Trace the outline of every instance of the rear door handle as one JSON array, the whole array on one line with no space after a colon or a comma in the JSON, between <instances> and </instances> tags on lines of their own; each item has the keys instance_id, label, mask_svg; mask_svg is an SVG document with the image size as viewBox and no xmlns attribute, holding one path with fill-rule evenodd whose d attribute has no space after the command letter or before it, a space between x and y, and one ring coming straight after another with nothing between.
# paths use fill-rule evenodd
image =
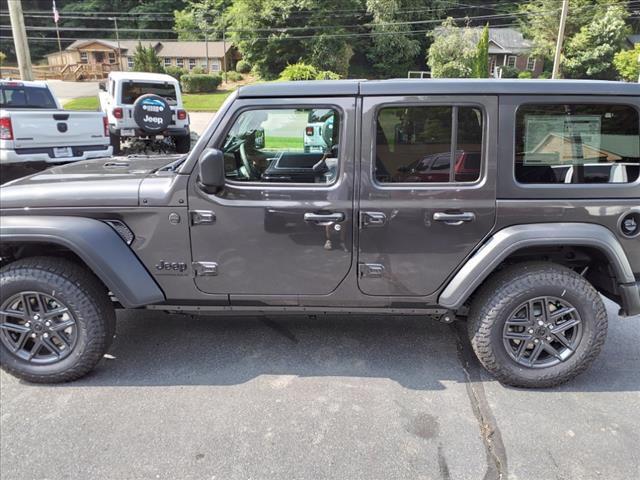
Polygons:
<instances>
[{"instance_id":1,"label":"rear door handle","mask_svg":"<svg viewBox=\"0 0 640 480\"><path fill-rule=\"evenodd\" d=\"M307 222L314 223L321 226L327 226L344 221L345 219L345 214L341 212L329 213L320 213L308 212L304 214L304 221Z\"/></svg>"},{"instance_id":2,"label":"rear door handle","mask_svg":"<svg viewBox=\"0 0 640 480\"><path fill-rule=\"evenodd\" d=\"M454 213L436 212L433 216L434 221L441 222L451 226L457 226L461 225L465 223L474 221L476 217L475 213L471 212Z\"/></svg>"}]
</instances>

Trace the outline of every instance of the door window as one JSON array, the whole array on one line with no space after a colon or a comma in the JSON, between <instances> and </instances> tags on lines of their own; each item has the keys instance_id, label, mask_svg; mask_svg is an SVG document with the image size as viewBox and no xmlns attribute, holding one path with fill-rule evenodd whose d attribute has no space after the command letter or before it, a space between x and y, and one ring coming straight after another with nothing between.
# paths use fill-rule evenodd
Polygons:
<instances>
[{"instance_id":1,"label":"door window","mask_svg":"<svg viewBox=\"0 0 640 480\"><path fill-rule=\"evenodd\" d=\"M340 115L336 110L328 108L287 108L285 109L258 109L246 111L239 115L225 138L221 150L224 151L226 175L229 180L249 182L305 183L332 184L337 177L338 163Z\"/></svg>"},{"instance_id":2,"label":"door window","mask_svg":"<svg viewBox=\"0 0 640 480\"><path fill-rule=\"evenodd\" d=\"M413 106L411 107L391 107L380 109L377 119L375 162L375 179L381 183L429 183L474 182L480 178L482 153L482 111L477 107L437 106Z\"/></svg>"},{"instance_id":3,"label":"door window","mask_svg":"<svg viewBox=\"0 0 640 480\"><path fill-rule=\"evenodd\" d=\"M573 184L632 183L638 179L640 162L640 127L638 111L634 107L623 105L588 105L568 104L542 105L523 105L518 109L516 121L516 139L515 172L518 182L528 184Z\"/></svg>"}]
</instances>

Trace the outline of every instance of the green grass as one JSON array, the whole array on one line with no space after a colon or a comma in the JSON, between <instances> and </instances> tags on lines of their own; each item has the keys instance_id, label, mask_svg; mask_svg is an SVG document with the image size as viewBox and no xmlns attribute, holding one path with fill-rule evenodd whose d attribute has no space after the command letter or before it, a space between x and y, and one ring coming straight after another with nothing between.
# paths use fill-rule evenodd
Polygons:
<instances>
[{"instance_id":1,"label":"green grass","mask_svg":"<svg viewBox=\"0 0 640 480\"><path fill-rule=\"evenodd\" d=\"M219 92L207 94L183 94L182 97L185 110L190 111L200 111L211 112L219 110L222 104L233 91L219 91Z\"/></svg>"},{"instance_id":2,"label":"green grass","mask_svg":"<svg viewBox=\"0 0 640 480\"><path fill-rule=\"evenodd\" d=\"M64 109L69 110L99 110L99 101L98 97L79 97L69 101L63 105Z\"/></svg>"},{"instance_id":3,"label":"green grass","mask_svg":"<svg viewBox=\"0 0 640 480\"><path fill-rule=\"evenodd\" d=\"M218 110L224 101L233 91L221 91L216 93L206 94L182 94L185 111L192 112L202 111L207 112L213 112ZM62 106L67 110L99 110L99 102L98 97L91 97L83 97L72 99Z\"/></svg>"},{"instance_id":4,"label":"green grass","mask_svg":"<svg viewBox=\"0 0 640 480\"><path fill-rule=\"evenodd\" d=\"M302 136L294 137L280 137L266 136L265 141L265 149L270 150L301 150L304 148Z\"/></svg>"}]
</instances>

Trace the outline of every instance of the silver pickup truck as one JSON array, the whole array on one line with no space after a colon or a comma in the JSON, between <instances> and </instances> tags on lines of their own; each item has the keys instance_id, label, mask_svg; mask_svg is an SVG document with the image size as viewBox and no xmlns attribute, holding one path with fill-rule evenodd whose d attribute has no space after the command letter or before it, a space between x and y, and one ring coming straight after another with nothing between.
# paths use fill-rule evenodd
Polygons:
<instances>
[{"instance_id":1,"label":"silver pickup truck","mask_svg":"<svg viewBox=\"0 0 640 480\"><path fill-rule=\"evenodd\" d=\"M38 163L47 165L111 156L112 152L106 116L102 112L82 111L64 111L45 82L0 81L0 162L3 166L9 164Z\"/></svg>"}]
</instances>

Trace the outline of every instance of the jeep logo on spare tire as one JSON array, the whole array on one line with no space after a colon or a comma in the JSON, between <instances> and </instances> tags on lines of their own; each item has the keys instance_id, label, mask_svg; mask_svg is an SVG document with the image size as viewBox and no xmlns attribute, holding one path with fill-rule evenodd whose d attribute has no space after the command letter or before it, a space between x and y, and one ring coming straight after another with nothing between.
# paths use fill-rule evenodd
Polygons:
<instances>
[{"instance_id":1,"label":"jeep logo on spare tire","mask_svg":"<svg viewBox=\"0 0 640 480\"><path fill-rule=\"evenodd\" d=\"M159 96L151 94L147 94L139 97L134 104L134 119L138 126L146 133L157 133L166 129L172 121L172 112L169 105L165 99Z\"/></svg>"}]
</instances>

